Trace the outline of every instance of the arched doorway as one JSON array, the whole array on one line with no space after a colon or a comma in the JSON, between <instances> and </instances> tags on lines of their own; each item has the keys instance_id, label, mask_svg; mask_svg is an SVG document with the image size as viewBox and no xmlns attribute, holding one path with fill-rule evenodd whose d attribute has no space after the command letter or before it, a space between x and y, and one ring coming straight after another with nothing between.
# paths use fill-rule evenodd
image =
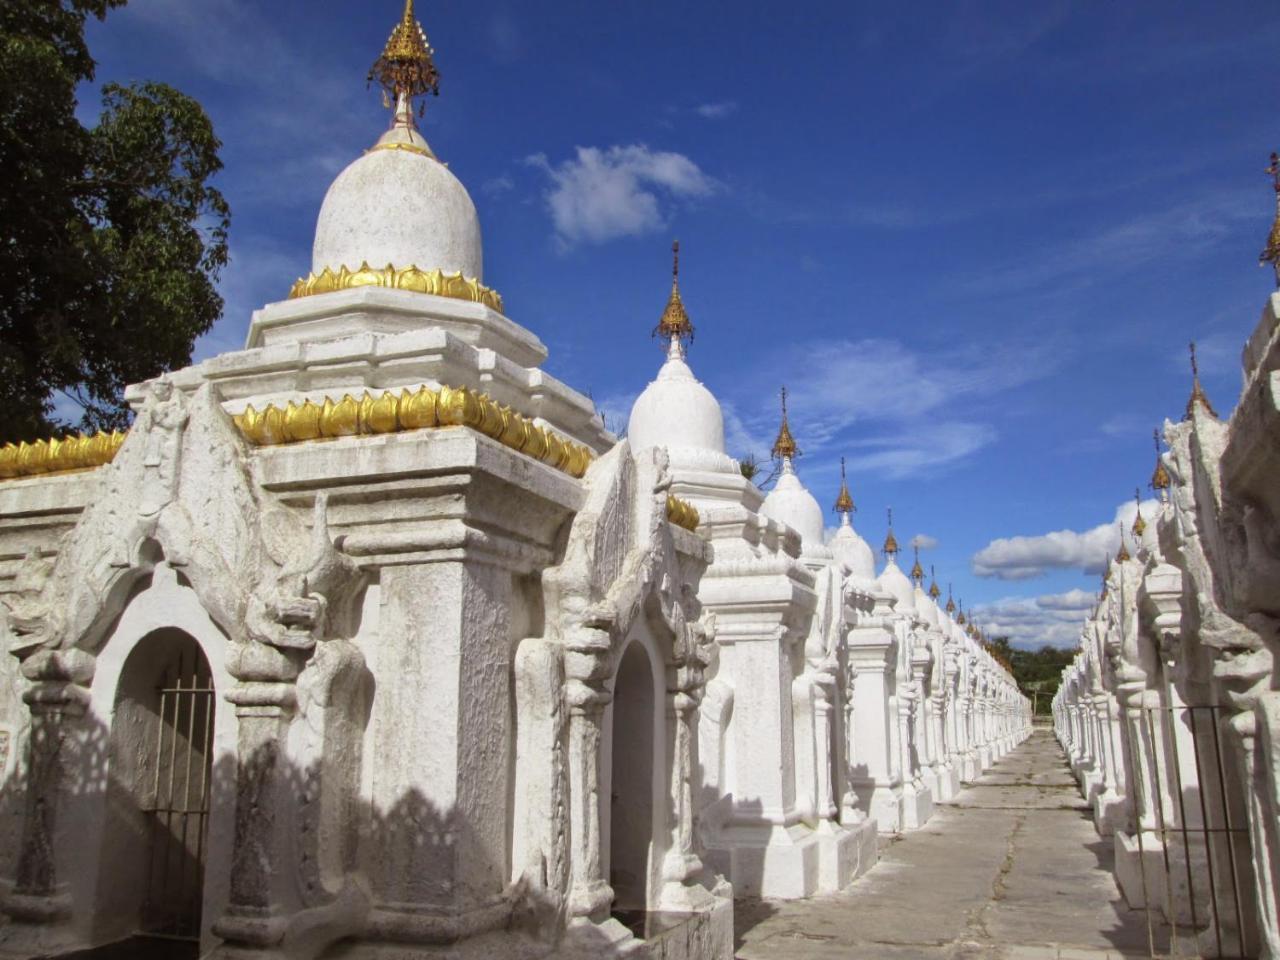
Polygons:
<instances>
[{"instance_id":1,"label":"arched doorway","mask_svg":"<svg viewBox=\"0 0 1280 960\"><path fill-rule=\"evenodd\" d=\"M615 678L612 704L609 842L609 881L614 893L614 912L629 914L647 911L651 901L650 884L654 861L655 737L657 718L655 707L655 671L649 654L643 642L634 641L626 648Z\"/></svg>"},{"instance_id":2,"label":"arched doorway","mask_svg":"<svg viewBox=\"0 0 1280 960\"><path fill-rule=\"evenodd\" d=\"M216 696L208 662L195 638L176 628L163 628L146 635L128 655L120 675L111 730L112 818L115 827L125 826L137 842L110 844L106 864L133 883L136 893L130 904L116 903L137 918L133 928L140 934L199 942L212 780L211 769Z\"/></svg>"}]
</instances>

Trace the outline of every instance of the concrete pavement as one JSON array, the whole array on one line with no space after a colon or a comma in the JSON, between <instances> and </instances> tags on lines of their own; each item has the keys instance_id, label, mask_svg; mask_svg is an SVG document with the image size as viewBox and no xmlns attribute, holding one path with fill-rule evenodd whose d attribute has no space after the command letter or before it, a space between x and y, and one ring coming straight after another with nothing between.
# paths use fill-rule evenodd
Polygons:
<instances>
[{"instance_id":1,"label":"concrete pavement","mask_svg":"<svg viewBox=\"0 0 1280 960\"><path fill-rule=\"evenodd\" d=\"M954 804L941 806L923 829L883 842L880 864L841 893L797 901L739 901L735 909L739 960L1046 960L1114 960L1149 956L1145 914L1127 909L1113 880L1111 842L1098 836L1050 730L1039 726L1030 739L961 793Z\"/></svg>"}]
</instances>

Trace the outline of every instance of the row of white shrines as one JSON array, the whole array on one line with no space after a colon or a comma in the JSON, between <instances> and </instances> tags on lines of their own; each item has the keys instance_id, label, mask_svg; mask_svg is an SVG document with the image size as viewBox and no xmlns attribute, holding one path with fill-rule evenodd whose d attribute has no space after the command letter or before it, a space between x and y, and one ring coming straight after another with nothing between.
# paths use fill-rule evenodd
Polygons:
<instances>
[{"instance_id":1,"label":"row of white shrines","mask_svg":"<svg viewBox=\"0 0 1280 960\"><path fill-rule=\"evenodd\" d=\"M1242 353L1243 391L1229 421L1219 419L1196 379L1183 421L1167 423L1152 485L1161 497L1156 515L1134 521L1135 554L1124 551L1107 567L1102 597L1084 626L1079 654L1065 672L1053 705L1056 729L1103 836L1113 836L1117 877L1130 906L1147 907L1155 950L1181 950L1178 956L1280 958L1280 683L1276 655L1280 648L1280 380L1280 297L1273 293Z\"/></svg>"},{"instance_id":2,"label":"row of white shrines","mask_svg":"<svg viewBox=\"0 0 1280 960\"><path fill-rule=\"evenodd\" d=\"M720 407L682 358L689 324L675 286L661 327L671 346L663 371L637 402L625 441L608 433L589 399L543 372L544 344L501 312L501 299L482 283L480 234L470 197L413 125L412 100L435 75L410 4L383 57L398 104L393 127L331 185L318 221L312 277L254 314L246 346L128 391L138 416L121 444L35 444L0 452L0 637L12 655L0 673L1 955L44 956L143 934L185 940L215 957L604 956L731 958L733 896L796 898L841 888L875 864L877 833L911 829L1029 732L1029 704L970 629L890 560L881 572L849 522L826 544L822 511L797 478L784 429L781 478L767 499L725 452Z\"/></svg>"}]
</instances>

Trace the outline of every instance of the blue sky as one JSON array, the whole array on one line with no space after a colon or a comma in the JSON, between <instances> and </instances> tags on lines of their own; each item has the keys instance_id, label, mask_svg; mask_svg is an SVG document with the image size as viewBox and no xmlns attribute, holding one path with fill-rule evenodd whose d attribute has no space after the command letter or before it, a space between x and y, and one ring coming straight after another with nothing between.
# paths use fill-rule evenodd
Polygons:
<instances>
[{"instance_id":1,"label":"blue sky","mask_svg":"<svg viewBox=\"0 0 1280 960\"><path fill-rule=\"evenodd\" d=\"M509 314L548 343L550 372L594 397L615 423L661 362L649 333L666 301L671 237L682 240L682 292L698 331L690 362L725 405L732 454L764 454L776 426L778 385L789 386L802 478L824 505L836 497L839 456L848 456L858 529L877 546L891 504L900 540L919 534L937 542L922 557L956 593L1022 642L1069 641L1093 590L1107 525L1152 471L1151 429L1165 416L1180 416L1189 387L1185 342L1198 340L1205 388L1224 415L1239 392L1238 354L1272 285L1255 261L1274 210L1264 166L1280 138L1274 51L1280 48L1280 9L1273 2L1081 4L1042 2L835 3L508 2L417 0L443 79L422 126L435 151L472 191L485 235L485 281L503 294ZM364 77L399 14L400 0L135 0L88 30L100 80L163 79L203 101L224 143L221 185L233 208L232 263L223 280L227 315L197 347L198 357L241 346L252 309L280 297L308 268L315 217L329 181L377 137L389 119ZM1028 536L1016 552L993 540ZM86 89L82 111L92 117L97 96Z\"/></svg>"}]
</instances>

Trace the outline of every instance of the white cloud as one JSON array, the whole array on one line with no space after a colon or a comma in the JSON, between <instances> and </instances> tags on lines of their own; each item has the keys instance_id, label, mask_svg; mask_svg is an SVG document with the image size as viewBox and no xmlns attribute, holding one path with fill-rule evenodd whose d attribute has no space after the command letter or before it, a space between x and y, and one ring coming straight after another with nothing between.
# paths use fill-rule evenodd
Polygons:
<instances>
[{"instance_id":1,"label":"white cloud","mask_svg":"<svg viewBox=\"0 0 1280 960\"><path fill-rule=\"evenodd\" d=\"M1113 520L1083 531L1065 529L1036 536L1017 536L993 540L973 556L971 564L974 573L979 576L1010 580L1030 579L1044 575L1049 569L1077 569L1086 574L1101 573L1107 557L1118 553L1121 526L1132 549L1129 531L1137 508L1132 500L1118 507ZM1155 514L1158 504L1154 499L1142 503L1143 515L1149 518Z\"/></svg>"},{"instance_id":2,"label":"white cloud","mask_svg":"<svg viewBox=\"0 0 1280 960\"><path fill-rule=\"evenodd\" d=\"M805 453L818 456L830 450L845 455L851 472L873 472L893 478L930 472L964 460L995 441L998 433L991 424L965 417L964 401L981 399L1050 373L1063 354L1047 344L1004 343L993 347L974 345L927 352L910 349L900 341L887 339L818 340L799 343L770 359L770 367L750 380L788 385L791 425ZM770 436L777 423L777 405L772 395L755 393L749 415L741 408L742 419ZM769 447L763 443L750 449L761 457Z\"/></svg>"},{"instance_id":3,"label":"white cloud","mask_svg":"<svg viewBox=\"0 0 1280 960\"><path fill-rule=\"evenodd\" d=\"M1075 589L1065 593L1044 595L1036 597L1011 597L973 607L969 613L989 637L1008 636L1012 645L1032 650L1044 645L1072 648L1078 644L1083 624L1095 605L1097 597L1086 590Z\"/></svg>"},{"instance_id":4,"label":"white cloud","mask_svg":"<svg viewBox=\"0 0 1280 960\"><path fill-rule=\"evenodd\" d=\"M699 116L709 119L722 119L734 113L738 107L737 101L727 101L711 102L700 104L694 110Z\"/></svg>"},{"instance_id":5,"label":"white cloud","mask_svg":"<svg viewBox=\"0 0 1280 960\"><path fill-rule=\"evenodd\" d=\"M1090 235L1072 237L1041 246L1004 265L988 265L964 284L972 292L989 295L1004 295L1072 282L1093 282L1101 275L1130 272L1153 262L1170 262L1198 256L1237 235L1240 223L1256 220L1255 209L1248 192L1213 192L1172 206L1167 205L1103 228Z\"/></svg>"},{"instance_id":6,"label":"white cloud","mask_svg":"<svg viewBox=\"0 0 1280 960\"><path fill-rule=\"evenodd\" d=\"M509 192L515 187L515 183L512 177L506 174L504 174L485 181L481 186L482 192L489 196L495 197L500 196Z\"/></svg>"},{"instance_id":7,"label":"white cloud","mask_svg":"<svg viewBox=\"0 0 1280 960\"><path fill-rule=\"evenodd\" d=\"M910 545L925 551L934 549L940 544L937 538L922 533L916 535L909 540Z\"/></svg>"},{"instance_id":8,"label":"white cloud","mask_svg":"<svg viewBox=\"0 0 1280 960\"><path fill-rule=\"evenodd\" d=\"M1146 440L1155 424L1134 413L1120 413L1110 417L1100 425L1101 432L1109 437Z\"/></svg>"},{"instance_id":9,"label":"white cloud","mask_svg":"<svg viewBox=\"0 0 1280 960\"><path fill-rule=\"evenodd\" d=\"M694 161L680 153L652 150L644 145L600 147L577 147L575 157L554 165L542 153L526 158L530 165L544 172L551 182L545 197L558 240L567 247L579 242L600 243L625 236L638 235L663 229L674 201L702 198L716 191L717 182L702 171Z\"/></svg>"}]
</instances>

